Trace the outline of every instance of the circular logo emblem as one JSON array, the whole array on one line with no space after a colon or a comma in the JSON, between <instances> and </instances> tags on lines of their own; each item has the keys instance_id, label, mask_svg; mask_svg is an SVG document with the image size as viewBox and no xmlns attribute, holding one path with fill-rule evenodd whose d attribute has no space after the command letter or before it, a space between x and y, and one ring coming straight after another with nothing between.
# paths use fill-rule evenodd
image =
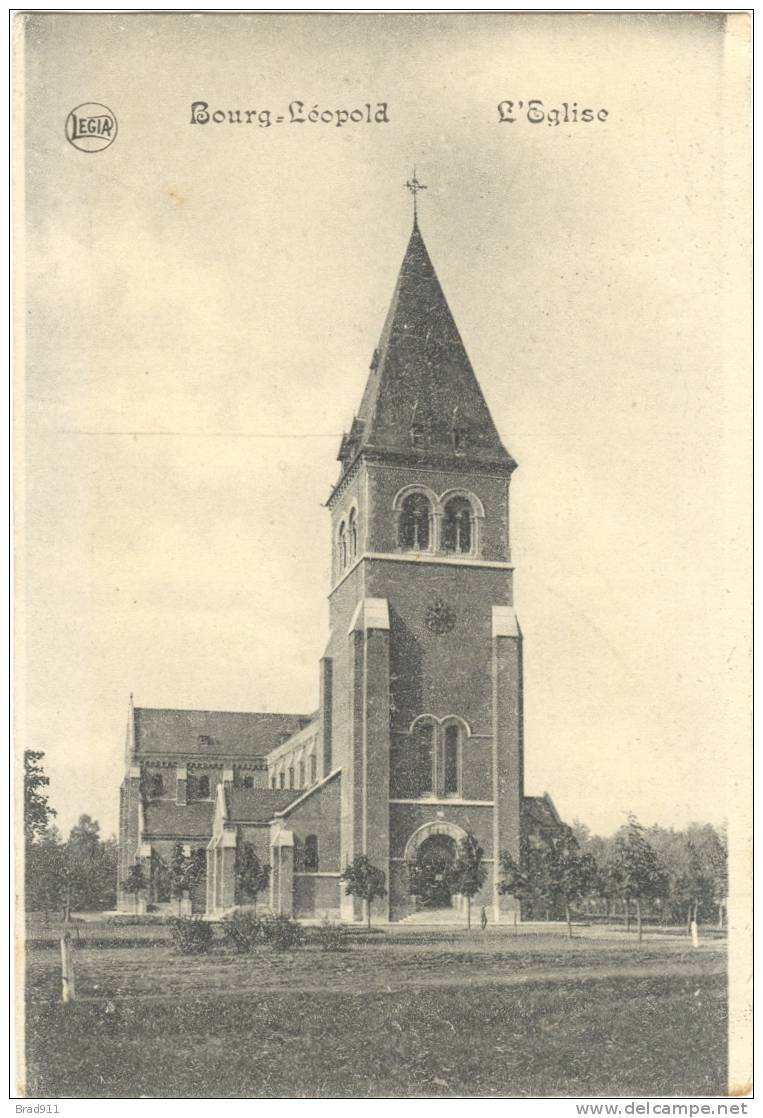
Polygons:
<instances>
[{"instance_id":1,"label":"circular logo emblem","mask_svg":"<svg viewBox=\"0 0 763 1118\"><path fill-rule=\"evenodd\" d=\"M65 130L66 138L75 148L86 153L95 153L103 150L112 144L117 134L117 121L113 112L101 103L83 103L71 111L66 118Z\"/></svg>"},{"instance_id":2,"label":"circular logo emblem","mask_svg":"<svg viewBox=\"0 0 763 1118\"><path fill-rule=\"evenodd\" d=\"M454 627L456 619L454 612L451 609L441 598L438 598L427 607L424 618L426 626L433 632L439 635L445 634L451 631Z\"/></svg>"}]
</instances>

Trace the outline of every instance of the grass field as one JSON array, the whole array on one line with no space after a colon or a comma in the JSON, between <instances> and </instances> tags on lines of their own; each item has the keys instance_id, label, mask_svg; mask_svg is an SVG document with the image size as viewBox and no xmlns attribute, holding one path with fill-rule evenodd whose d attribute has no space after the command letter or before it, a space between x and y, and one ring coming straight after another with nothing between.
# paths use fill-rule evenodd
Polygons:
<instances>
[{"instance_id":1,"label":"grass field","mask_svg":"<svg viewBox=\"0 0 763 1118\"><path fill-rule=\"evenodd\" d=\"M655 937L639 945L623 934L585 933L570 941L560 934L418 929L353 937L349 950L331 955L311 946L280 954L265 947L249 957L230 954L219 944L208 957L181 957L161 942L104 947L81 946L76 953L77 1002L61 1006L58 953L44 946L27 956L28 1094L43 1097L340 1097L626 1095L711 1095L725 1092L726 1005L725 944L713 941L694 952L683 938Z\"/></svg>"}]
</instances>

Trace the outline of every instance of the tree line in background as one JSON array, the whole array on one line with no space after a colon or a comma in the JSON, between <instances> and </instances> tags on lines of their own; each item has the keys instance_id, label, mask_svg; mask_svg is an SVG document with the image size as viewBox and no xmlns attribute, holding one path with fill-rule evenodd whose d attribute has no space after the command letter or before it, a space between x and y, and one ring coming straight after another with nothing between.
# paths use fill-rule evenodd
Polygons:
<instances>
[{"instance_id":1,"label":"tree line in background","mask_svg":"<svg viewBox=\"0 0 763 1118\"><path fill-rule=\"evenodd\" d=\"M552 831L523 834L518 860L505 852L501 856L502 883L499 888L521 900L524 919L566 919L569 927L572 913L605 920L622 917L629 930L633 914L640 933L643 918L666 925L716 922L723 927L727 892L727 845L725 833L708 824L691 824L683 831L653 826L645 829L631 813L623 826L611 837L594 836L581 822Z\"/></svg>"},{"instance_id":2,"label":"tree line in background","mask_svg":"<svg viewBox=\"0 0 763 1118\"><path fill-rule=\"evenodd\" d=\"M49 803L47 789L49 781L42 767L43 752L24 751L24 772L25 906L28 911L59 911L66 921L74 910L107 910L116 907L116 895L118 846L115 838L101 839L99 823L87 815L81 815L65 840L53 822L56 812Z\"/></svg>"},{"instance_id":3,"label":"tree line in background","mask_svg":"<svg viewBox=\"0 0 763 1118\"><path fill-rule=\"evenodd\" d=\"M519 898L524 919L566 919L569 930L574 916L604 920L623 919L628 929L634 915L640 935L642 919L663 924L723 923L727 891L727 845L725 832L707 824L691 824L681 831L655 826L644 828L632 814L612 837L595 836L582 823L528 832L522 835L518 859L506 852L501 853L499 891ZM26 910L31 911L61 911L66 920L72 911L105 910L116 907L117 845L115 838L101 839L98 822L83 814L65 841L52 821L56 813L47 801L49 780L42 767L43 752L24 752L24 813ZM461 841L454 864L448 872L451 890L467 897L469 922L472 898L479 892L487 876L483 851L471 833ZM365 901L368 913L374 899L386 895L385 874L362 856L341 874L347 892ZM260 862L253 847L246 843L236 856L237 901L253 900L268 887L269 866ZM180 898L199 883L206 870L198 851L188 854L178 843L169 869L173 896ZM149 886L141 867L135 866L122 886L137 896ZM408 867L413 876L421 870Z\"/></svg>"}]
</instances>

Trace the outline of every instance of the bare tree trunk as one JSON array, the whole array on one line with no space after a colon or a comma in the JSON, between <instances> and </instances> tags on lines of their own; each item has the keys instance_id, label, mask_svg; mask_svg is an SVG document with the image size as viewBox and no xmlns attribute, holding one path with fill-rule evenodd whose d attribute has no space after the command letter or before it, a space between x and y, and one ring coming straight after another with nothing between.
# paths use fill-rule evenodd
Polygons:
<instances>
[{"instance_id":1,"label":"bare tree trunk","mask_svg":"<svg viewBox=\"0 0 763 1118\"><path fill-rule=\"evenodd\" d=\"M630 932L630 901L628 897L624 899L625 914L626 928L626 932Z\"/></svg>"},{"instance_id":2,"label":"bare tree trunk","mask_svg":"<svg viewBox=\"0 0 763 1118\"><path fill-rule=\"evenodd\" d=\"M470 931L471 925L471 897L467 895L467 927Z\"/></svg>"},{"instance_id":3,"label":"bare tree trunk","mask_svg":"<svg viewBox=\"0 0 763 1118\"><path fill-rule=\"evenodd\" d=\"M569 904L565 903L565 915L567 924L568 932L568 938L572 940L572 933L571 916Z\"/></svg>"},{"instance_id":4,"label":"bare tree trunk","mask_svg":"<svg viewBox=\"0 0 763 1118\"><path fill-rule=\"evenodd\" d=\"M724 925L723 907L723 902L719 902L717 908L718 906L718 929L723 931Z\"/></svg>"},{"instance_id":5,"label":"bare tree trunk","mask_svg":"<svg viewBox=\"0 0 763 1118\"><path fill-rule=\"evenodd\" d=\"M638 942L642 943L642 927L641 904L640 899L636 897L635 901L637 918Z\"/></svg>"},{"instance_id":6,"label":"bare tree trunk","mask_svg":"<svg viewBox=\"0 0 763 1118\"><path fill-rule=\"evenodd\" d=\"M692 909L692 903L690 902L688 907L687 914L686 924L687 930L687 934L691 935Z\"/></svg>"},{"instance_id":7,"label":"bare tree trunk","mask_svg":"<svg viewBox=\"0 0 763 1118\"><path fill-rule=\"evenodd\" d=\"M367 911L367 925L369 932L371 928L371 901L370 899L366 901Z\"/></svg>"}]
</instances>

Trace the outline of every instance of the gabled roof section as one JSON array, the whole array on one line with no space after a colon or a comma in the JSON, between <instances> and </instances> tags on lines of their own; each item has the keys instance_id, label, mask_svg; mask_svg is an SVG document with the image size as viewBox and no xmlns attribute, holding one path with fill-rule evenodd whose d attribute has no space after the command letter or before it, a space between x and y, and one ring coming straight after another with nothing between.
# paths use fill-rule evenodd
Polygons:
<instances>
[{"instance_id":1,"label":"gabled roof section","mask_svg":"<svg viewBox=\"0 0 763 1118\"><path fill-rule=\"evenodd\" d=\"M312 716L307 714L285 714L143 708L134 708L133 745L136 754L191 754L215 756L263 757L272 749L308 724Z\"/></svg>"},{"instance_id":2,"label":"gabled roof section","mask_svg":"<svg viewBox=\"0 0 763 1118\"><path fill-rule=\"evenodd\" d=\"M144 808L144 836L148 838L162 836L173 837L180 841L194 839L211 838L213 827L214 805L211 801L200 801L181 806L170 800L146 801Z\"/></svg>"},{"instance_id":3,"label":"gabled roof section","mask_svg":"<svg viewBox=\"0 0 763 1118\"><path fill-rule=\"evenodd\" d=\"M339 456L345 472L363 450L418 457L425 462L432 457L503 466L509 472L516 465L502 444L470 362L417 223L415 222L357 416L348 435L343 438ZM460 431L460 446L454 438L455 430Z\"/></svg>"},{"instance_id":4,"label":"gabled roof section","mask_svg":"<svg viewBox=\"0 0 763 1118\"><path fill-rule=\"evenodd\" d=\"M522 818L532 828L536 828L540 830L553 831L564 825L548 792L541 796L523 796L522 803Z\"/></svg>"},{"instance_id":5,"label":"gabled roof section","mask_svg":"<svg viewBox=\"0 0 763 1118\"><path fill-rule=\"evenodd\" d=\"M226 790L227 808L227 823L265 823L272 820L273 816L303 794L298 790L276 790L264 788L250 789L230 788Z\"/></svg>"},{"instance_id":6,"label":"gabled roof section","mask_svg":"<svg viewBox=\"0 0 763 1118\"><path fill-rule=\"evenodd\" d=\"M274 764L280 757L301 746L310 745L316 738L320 728L320 711L313 714L300 728L295 734L285 738L268 753L267 760L268 764Z\"/></svg>"},{"instance_id":7,"label":"gabled roof section","mask_svg":"<svg viewBox=\"0 0 763 1118\"><path fill-rule=\"evenodd\" d=\"M301 790L293 801L276 812L277 816L287 817L291 811L308 798L319 792L332 781L341 774L341 768L336 768L326 776L322 780L305 790Z\"/></svg>"}]
</instances>

